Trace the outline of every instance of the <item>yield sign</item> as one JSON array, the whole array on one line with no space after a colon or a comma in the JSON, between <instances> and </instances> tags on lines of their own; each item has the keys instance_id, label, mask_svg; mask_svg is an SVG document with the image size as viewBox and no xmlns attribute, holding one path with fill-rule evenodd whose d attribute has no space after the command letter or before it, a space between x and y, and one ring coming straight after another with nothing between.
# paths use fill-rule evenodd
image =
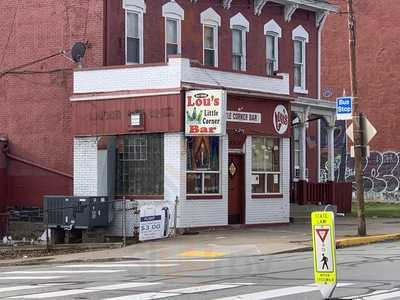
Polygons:
<instances>
[{"instance_id":1,"label":"yield sign","mask_svg":"<svg viewBox=\"0 0 400 300\"><path fill-rule=\"evenodd\" d=\"M330 229L322 229L318 228L317 230L316 228L316 231L322 242L324 242L328 234L329 230Z\"/></svg>"}]
</instances>

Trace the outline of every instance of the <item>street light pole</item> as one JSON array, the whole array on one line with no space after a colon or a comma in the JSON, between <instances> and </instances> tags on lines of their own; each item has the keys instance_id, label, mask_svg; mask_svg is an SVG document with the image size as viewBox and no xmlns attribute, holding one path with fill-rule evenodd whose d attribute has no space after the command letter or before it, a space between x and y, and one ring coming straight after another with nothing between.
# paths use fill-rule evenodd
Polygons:
<instances>
[{"instance_id":1,"label":"street light pole","mask_svg":"<svg viewBox=\"0 0 400 300\"><path fill-rule=\"evenodd\" d=\"M358 236L366 236L366 227L364 203L364 195L363 172L362 167L363 139L363 135L361 123L362 114L359 111L360 98L358 96L358 90L356 66L356 23L353 11L353 0L347 0L348 18L349 42L350 75L351 89L353 100L353 114L352 118L353 122L354 142L355 164L356 195L358 204L358 218L359 222L358 227Z\"/></svg>"}]
</instances>

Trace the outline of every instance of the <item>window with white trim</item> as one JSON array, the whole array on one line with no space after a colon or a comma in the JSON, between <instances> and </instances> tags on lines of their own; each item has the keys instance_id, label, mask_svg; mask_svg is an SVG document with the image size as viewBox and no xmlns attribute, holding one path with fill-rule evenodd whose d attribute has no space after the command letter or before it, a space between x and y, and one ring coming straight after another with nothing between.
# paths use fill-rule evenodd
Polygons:
<instances>
[{"instance_id":1,"label":"window with white trim","mask_svg":"<svg viewBox=\"0 0 400 300\"><path fill-rule=\"evenodd\" d=\"M218 27L221 26L221 17L211 8L206 9L208 10L203 11L200 15L200 20L203 27L203 64L207 66L218 67Z\"/></svg>"},{"instance_id":2,"label":"window with white trim","mask_svg":"<svg viewBox=\"0 0 400 300\"><path fill-rule=\"evenodd\" d=\"M166 21L166 56L171 55L175 55L180 53L180 44L178 40L178 20L174 19L167 18Z\"/></svg>"},{"instance_id":3,"label":"window with white trim","mask_svg":"<svg viewBox=\"0 0 400 300\"><path fill-rule=\"evenodd\" d=\"M307 31L300 25L294 29L292 33L293 47L293 72L294 92L298 93L307 94L308 92L306 88L306 62L307 64L306 57L306 45L309 41L309 35Z\"/></svg>"},{"instance_id":4,"label":"window with white trim","mask_svg":"<svg viewBox=\"0 0 400 300\"><path fill-rule=\"evenodd\" d=\"M259 137L252 137L252 194L279 194L280 192L281 169L280 168L280 153L279 138Z\"/></svg>"},{"instance_id":5,"label":"window with white trim","mask_svg":"<svg viewBox=\"0 0 400 300\"><path fill-rule=\"evenodd\" d=\"M203 64L207 66L210 66L215 67L216 65L216 57L217 53L216 40L216 29L214 26L204 25L203 28Z\"/></svg>"},{"instance_id":6,"label":"window with white trim","mask_svg":"<svg viewBox=\"0 0 400 300\"><path fill-rule=\"evenodd\" d=\"M181 54L181 21L184 20L184 11L181 6L174 1L170 1L162 6L162 14L165 19L165 57L167 61L168 55L176 55Z\"/></svg>"},{"instance_id":7,"label":"window with white trim","mask_svg":"<svg viewBox=\"0 0 400 300\"><path fill-rule=\"evenodd\" d=\"M232 31L232 69L240 71L246 71L246 33L249 32L249 23L245 17L240 13L238 13L230 19L230 27Z\"/></svg>"},{"instance_id":8,"label":"window with white trim","mask_svg":"<svg viewBox=\"0 0 400 300\"><path fill-rule=\"evenodd\" d=\"M277 69L278 62L277 59L277 47L275 46L277 42L277 36L274 34L270 33L266 35L266 73L268 76L272 76Z\"/></svg>"},{"instance_id":9,"label":"window with white trim","mask_svg":"<svg viewBox=\"0 0 400 300\"><path fill-rule=\"evenodd\" d=\"M271 20L264 25L264 34L266 37L266 75L271 76L277 71L279 67L279 59L278 61L279 53L279 39L282 35L282 31L280 26L273 20Z\"/></svg>"},{"instance_id":10,"label":"window with white trim","mask_svg":"<svg viewBox=\"0 0 400 300\"><path fill-rule=\"evenodd\" d=\"M305 44L304 40L299 39L295 39L297 40L294 40L294 87L300 89L305 90Z\"/></svg>"},{"instance_id":11,"label":"window with white trim","mask_svg":"<svg viewBox=\"0 0 400 300\"><path fill-rule=\"evenodd\" d=\"M139 13L130 11L126 11L126 64L134 63L138 64L143 62L143 57L141 46L143 39L142 32L140 28L142 24L141 23L142 18Z\"/></svg>"},{"instance_id":12,"label":"window with white trim","mask_svg":"<svg viewBox=\"0 0 400 300\"><path fill-rule=\"evenodd\" d=\"M220 194L220 138L211 136L210 137L204 136L190 137L192 136L186 138L187 148L187 171L186 176L187 190L187 194Z\"/></svg>"}]
</instances>

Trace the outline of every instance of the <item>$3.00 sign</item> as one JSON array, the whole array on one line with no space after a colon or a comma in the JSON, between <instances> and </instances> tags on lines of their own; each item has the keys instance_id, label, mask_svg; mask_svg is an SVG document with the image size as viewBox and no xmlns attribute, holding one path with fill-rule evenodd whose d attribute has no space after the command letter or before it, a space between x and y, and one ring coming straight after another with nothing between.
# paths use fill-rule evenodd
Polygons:
<instances>
[{"instance_id":1,"label":"$3.00 sign","mask_svg":"<svg viewBox=\"0 0 400 300\"><path fill-rule=\"evenodd\" d=\"M335 235L334 228L334 216L333 212L313 212L311 216L312 222L312 229L314 265L314 274L315 282L320 285L335 285L337 280L336 271Z\"/></svg>"}]
</instances>

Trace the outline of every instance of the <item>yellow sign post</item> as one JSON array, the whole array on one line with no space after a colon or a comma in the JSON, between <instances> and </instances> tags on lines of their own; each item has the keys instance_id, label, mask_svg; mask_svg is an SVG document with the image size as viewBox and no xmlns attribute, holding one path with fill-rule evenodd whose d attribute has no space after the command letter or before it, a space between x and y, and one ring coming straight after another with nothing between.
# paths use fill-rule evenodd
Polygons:
<instances>
[{"instance_id":1,"label":"yellow sign post","mask_svg":"<svg viewBox=\"0 0 400 300\"><path fill-rule=\"evenodd\" d=\"M334 213L329 211L324 211L322 212L313 212L311 216L312 222L313 257L314 265L314 274L315 282L319 287L321 292L325 299L331 297L336 286L337 281L336 258L335 232L334 217Z\"/></svg>"}]
</instances>

